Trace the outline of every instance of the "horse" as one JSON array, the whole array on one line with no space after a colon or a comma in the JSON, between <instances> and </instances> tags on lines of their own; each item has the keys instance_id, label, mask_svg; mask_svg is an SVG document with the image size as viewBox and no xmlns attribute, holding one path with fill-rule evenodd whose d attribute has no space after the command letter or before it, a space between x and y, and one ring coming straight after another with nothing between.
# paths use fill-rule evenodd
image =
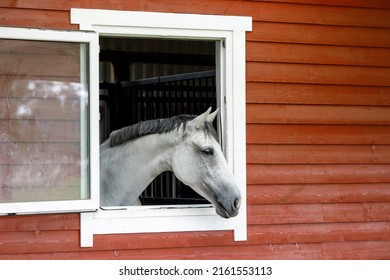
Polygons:
<instances>
[{"instance_id":1,"label":"horse","mask_svg":"<svg viewBox=\"0 0 390 280\"><path fill-rule=\"evenodd\" d=\"M218 112L218 108L212 114L210 108L200 116L188 115L181 115L169 118L145 121L113 131L107 140L100 145L100 188L101 206L127 206L138 205L138 199L140 195L155 178L164 171L172 171L179 180L190 187L200 195L212 203L218 215L226 219L237 215L241 204L241 195L233 174L228 167L227 163L217 139L217 134L212 123Z\"/></svg>"}]
</instances>

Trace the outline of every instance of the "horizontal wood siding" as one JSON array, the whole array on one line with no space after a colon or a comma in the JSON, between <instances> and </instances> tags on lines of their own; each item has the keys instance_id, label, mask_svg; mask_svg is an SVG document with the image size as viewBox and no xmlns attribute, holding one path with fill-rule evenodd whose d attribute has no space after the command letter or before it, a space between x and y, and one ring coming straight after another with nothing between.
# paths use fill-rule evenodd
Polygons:
<instances>
[{"instance_id":1,"label":"horizontal wood siding","mask_svg":"<svg viewBox=\"0 0 390 280\"><path fill-rule=\"evenodd\" d=\"M321 258L328 259L359 258L390 258L389 238L390 174L389 156L390 132L389 90L390 82L390 54L388 18L390 11L386 9L366 9L346 6L363 5L362 1L282 1L287 3L276 3L280 1L267 1L267 5L292 5L297 9L288 13L298 17L298 21L254 19L254 31L247 34L247 138L248 222L250 229L258 228L259 243L267 239L271 244L288 242L321 244ZM369 24L370 12L386 13L386 23ZM365 21L354 16L361 12L366 14ZM379 1L368 1L374 6L379 5ZM385 246L380 249L373 244L381 244ZM282 15L288 10L274 12Z\"/></svg>"},{"instance_id":2,"label":"horizontal wood siding","mask_svg":"<svg viewBox=\"0 0 390 280\"><path fill-rule=\"evenodd\" d=\"M247 33L247 143L248 242L234 242L232 232L201 232L101 235L95 236L93 248L79 248L80 230L78 214L38 215L0 218L0 259L243 259L390 259L390 5L388 1L342 0L279 0L257 1L213 0L165 1L161 0L145 1L100 0L92 1L22 1L7 0L0 3L0 25L75 29L79 27L69 23L69 11L72 7L227 15L253 16L253 31ZM18 156L11 154L12 146L0 144L1 160L11 164L18 163ZM37 108L45 108L41 117L63 118L60 112L51 112L48 99L46 104L36 103ZM76 152L72 146L63 143L57 149L74 157ZM37 151L43 153L49 147L42 144ZM76 138L77 132L60 137ZM7 110L0 110L0 114L11 115ZM44 161L52 163L53 159L47 156ZM60 145L54 140L50 145Z\"/></svg>"}]
</instances>

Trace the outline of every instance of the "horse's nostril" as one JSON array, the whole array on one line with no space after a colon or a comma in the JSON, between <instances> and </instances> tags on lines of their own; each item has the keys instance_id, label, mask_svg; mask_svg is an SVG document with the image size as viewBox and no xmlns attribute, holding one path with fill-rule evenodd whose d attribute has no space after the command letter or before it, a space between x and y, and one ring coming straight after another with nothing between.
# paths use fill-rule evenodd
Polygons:
<instances>
[{"instance_id":1,"label":"horse's nostril","mask_svg":"<svg viewBox=\"0 0 390 280\"><path fill-rule=\"evenodd\" d=\"M236 198L234 201L234 204L233 205L235 209L238 209L239 208L241 203L241 199L240 198Z\"/></svg>"}]
</instances>

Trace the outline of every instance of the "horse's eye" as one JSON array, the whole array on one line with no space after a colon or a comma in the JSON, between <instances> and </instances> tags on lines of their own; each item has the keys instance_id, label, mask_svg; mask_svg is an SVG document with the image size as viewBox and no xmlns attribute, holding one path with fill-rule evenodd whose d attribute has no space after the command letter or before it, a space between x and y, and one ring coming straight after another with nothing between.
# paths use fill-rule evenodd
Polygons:
<instances>
[{"instance_id":1,"label":"horse's eye","mask_svg":"<svg viewBox=\"0 0 390 280\"><path fill-rule=\"evenodd\" d=\"M202 150L202 152L204 155L211 156L215 153L214 152L213 148L209 148Z\"/></svg>"}]
</instances>

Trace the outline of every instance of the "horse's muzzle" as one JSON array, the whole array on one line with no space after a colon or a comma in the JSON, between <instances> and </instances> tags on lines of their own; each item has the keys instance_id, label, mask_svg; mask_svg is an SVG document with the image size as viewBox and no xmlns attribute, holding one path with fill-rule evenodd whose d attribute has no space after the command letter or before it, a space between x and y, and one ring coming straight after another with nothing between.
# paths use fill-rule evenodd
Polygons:
<instances>
[{"instance_id":1,"label":"horse's muzzle","mask_svg":"<svg viewBox=\"0 0 390 280\"><path fill-rule=\"evenodd\" d=\"M216 207L216 213L220 216L227 219L233 217L237 216L239 212L239 210L241 203L241 199L240 197L236 197L230 205L227 205L220 202L218 202L218 204Z\"/></svg>"}]
</instances>

